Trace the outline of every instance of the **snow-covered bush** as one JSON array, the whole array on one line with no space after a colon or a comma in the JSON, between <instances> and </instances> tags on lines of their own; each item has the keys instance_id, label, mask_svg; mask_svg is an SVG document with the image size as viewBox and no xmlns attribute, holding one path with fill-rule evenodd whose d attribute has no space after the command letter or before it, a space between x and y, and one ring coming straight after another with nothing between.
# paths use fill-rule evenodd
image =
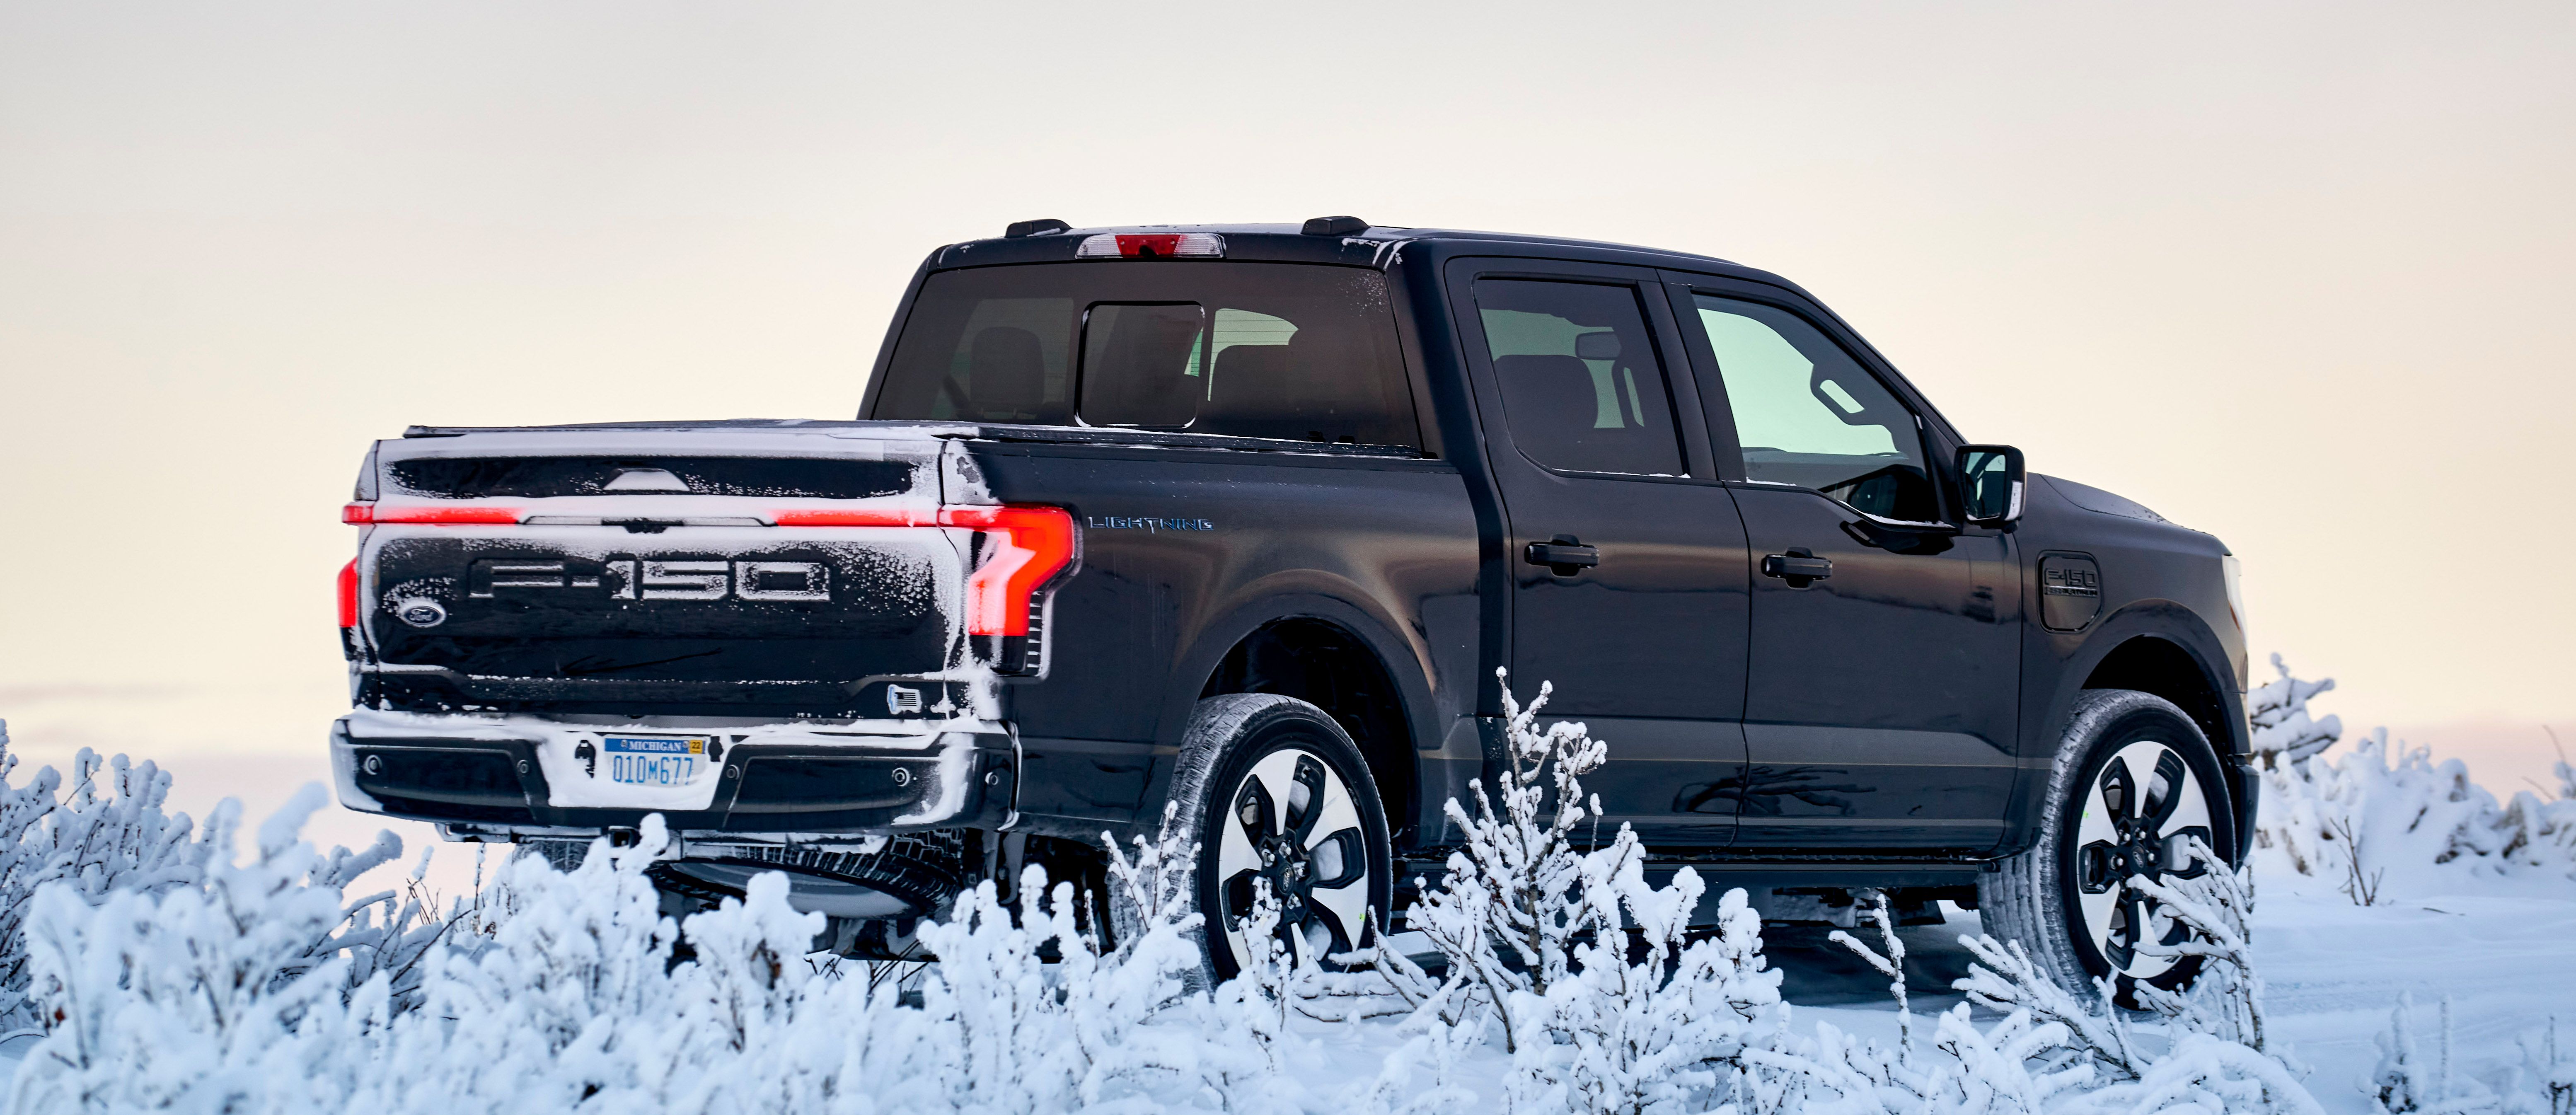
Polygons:
<instances>
[{"instance_id":1,"label":"snow-covered bush","mask_svg":"<svg viewBox=\"0 0 2576 1115\"><path fill-rule=\"evenodd\" d=\"M116 893L158 891L195 882L213 845L192 839L193 823L185 814L171 815L162 811L171 780L150 761L136 767L123 754L104 761L87 748L76 754L69 792L63 792L61 775L51 767L40 768L24 785L13 781L19 758L9 753L6 721L0 721L0 1034L35 1026L38 1020L26 996L29 976L25 924L38 889L52 882L70 896L95 904Z\"/></svg>"},{"instance_id":2,"label":"snow-covered bush","mask_svg":"<svg viewBox=\"0 0 2576 1115\"><path fill-rule=\"evenodd\" d=\"M53 1023L12 1080L11 1110L187 1108L247 1112L618 1110L1049 1112L1216 1096L1229 1111L1318 1104L1282 1076L1272 1055L1183 982L1198 964L1185 872L1192 852L1177 835L1112 856L1111 880L1136 916L1136 931L1108 950L1073 919L1088 900L1033 869L1008 908L989 882L960 897L949 920L921 931L940 961L918 980L919 1006L905 1004L897 987L808 962L822 918L791 909L784 875L757 876L745 896L677 923L662 916L645 870L669 845L657 817L624 849L601 842L569 873L528 855L503 866L488 901L491 930L418 951L419 933L363 938L338 889L368 858L317 854L293 837L319 798L317 788L262 828L257 855L243 864L221 855L198 885L116 894L95 908L59 884L42 889L32 918L38 1003ZM406 981L422 1009L398 1009ZM674 963L674 944L685 935L691 955Z\"/></svg>"},{"instance_id":3,"label":"snow-covered bush","mask_svg":"<svg viewBox=\"0 0 2576 1115\"><path fill-rule=\"evenodd\" d=\"M2535 1085L2537 1094L2524 1099L2520 1088L2511 1089L2513 1115L2576 1115L2576 1042L2562 1041L2557 1020L2554 1016L2537 1040L2527 1038L2522 1041L2526 1070ZM2567 777L2562 763L2562 778Z\"/></svg>"},{"instance_id":4,"label":"snow-covered bush","mask_svg":"<svg viewBox=\"0 0 2576 1115\"><path fill-rule=\"evenodd\" d=\"M1838 930L1833 938L1889 977L1899 1013L1899 1040L1893 1049L1863 1041L1821 1023L1811 1038L1780 1031L1768 1044L1745 1052L1735 1093L1751 1100L1738 1114L1786 1112L1844 1115L1973 1115L2054 1112L2070 1115L2125 1115L2177 1111L2321 1115L2322 1108L2299 1080L2301 1070L2283 1054L2263 1048L2259 980L2247 959L2243 920L2246 905L2243 880L2225 871L2172 883L2158 898L2195 932L2185 949L2205 956L2207 970L2189 995L2144 995L2167 1033L2143 1039L2103 982L2097 1002L2081 1002L2037 969L2020 943L1963 936L1960 942L1982 961L1953 985L1969 999L1936 1018L1929 1043L1918 1041L1901 974L1904 954L1884 895L1876 896L1871 913L1881 940L1877 950ZM2004 1016L1981 1028L1974 1019L1972 1004Z\"/></svg>"},{"instance_id":5,"label":"snow-covered bush","mask_svg":"<svg viewBox=\"0 0 2576 1115\"><path fill-rule=\"evenodd\" d=\"M2559 789L2551 798L2517 791L2505 805L2473 781L2458 759L2435 763L2428 750L2390 743L2385 729L2375 730L2337 761L2322 754L2342 736L2338 718L2311 719L2306 702L2333 684L2295 679L2276 654L2272 662L2282 677L2253 693L2254 744L2262 762L2263 790L2255 836L2258 854L2273 856L2290 872L2331 882L2362 906L2399 891L2418 893L2437 888L2444 873L2576 879L2576 768L2558 763Z\"/></svg>"},{"instance_id":6,"label":"snow-covered bush","mask_svg":"<svg viewBox=\"0 0 2576 1115\"><path fill-rule=\"evenodd\" d=\"M1473 815L1453 798L1445 809L1465 839L1438 888L1429 888L1409 919L1447 960L1447 979L1436 984L1391 949L1380 964L1402 995L1457 1020L1480 1011L1492 1011L1513 1060L1503 1099L1511 1111L1641 1112L1713 1092L1755 1028L1756 1015L1778 1000L1779 973L1764 970L1758 919L1739 890L1723 896L1715 934L1688 941L1691 919L1706 888L1695 872L1685 867L1660 889L1645 882L1645 848L1624 823L1604 846L1579 851L1573 835L1601 811L1598 799L1585 797L1580 778L1605 762L1608 748L1577 721L1536 725L1552 687L1545 682L1526 708L1512 696L1503 674L1508 766L1491 792L1472 781Z\"/></svg>"},{"instance_id":7,"label":"snow-covered bush","mask_svg":"<svg viewBox=\"0 0 2576 1115\"><path fill-rule=\"evenodd\" d=\"M324 801L319 787L309 786L257 833L258 851L249 863L233 863L228 853L203 866L197 885L113 889L96 898L63 881L45 885L32 896L26 924L31 1001L49 1032L25 1073L59 1084L63 1099L130 1084L140 1107L176 1101L201 1075L280 1072L297 1024L309 1015L341 1011L354 987L372 987L377 1010L390 1015L396 990L413 984L416 965L439 930L406 908L381 923L374 917L389 895L344 907L341 889L350 879L399 853L389 834L366 853L321 855L296 840L297 829ZM237 807L227 801L208 821L202 847L229 850Z\"/></svg>"},{"instance_id":8,"label":"snow-covered bush","mask_svg":"<svg viewBox=\"0 0 2576 1115\"><path fill-rule=\"evenodd\" d=\"M2415 1032L2413 995L2401 993L2388 1029L2373 1036L2380 1056L2365 1087L2371 1098L2374 1112L2386 1115L2469 1115L2487 1111L2505 1115L2576 1115L2576 1050L2564 1043L2554 1017L2540 1033L2521 1037L2522 1064L2504 1066L2487 1080L2479 1080L2455 1059L2452 999L2447 994L2440 999L2436 1034L2429 1054Z\"/></svg>"},{"instance_id":9,"label":"snow-covered bush","mask_svg":"<svg viewBox=\"0 0 2576 1115\"><path fill-rule=\"evenodd\" d=\"M1507 671L1496 671L1504 680L1505 754L1510 764L1489 792L1478 779L1468 783L1475 814L1452 797L1443 808L1465 845L1450 856L1441 886L1426 890L1407 923L1425 935L1448 961L1450 979L1470 1000L1498 1014L1505 1040L1516 1048L1533 1023L1530 998L1544 998L1570 971L1575 936L1622 928L1616 892L1584 886L1587 856L1577 849L1574 835L1599 809L1598 798L1586 801L1579 778L1606 763L1607 742L1589 739L1586 724L1562 720L1541 731L1535 723L1553 688L1543 681L1536 698L1524 708L1509 690ZM1623 828L1613 853L1636 843Z\"/></svg>"}]
</instances>

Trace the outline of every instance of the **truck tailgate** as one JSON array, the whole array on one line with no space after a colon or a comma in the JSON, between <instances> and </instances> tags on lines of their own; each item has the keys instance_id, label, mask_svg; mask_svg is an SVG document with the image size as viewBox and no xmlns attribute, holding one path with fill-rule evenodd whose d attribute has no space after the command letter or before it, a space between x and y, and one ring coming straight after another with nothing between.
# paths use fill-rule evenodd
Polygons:
<instances>
[{"instance_id":1,"label":"truck tailgate","mask_svg":"<svg viewBox=\"0 0 2576 1115\"><path fill-rule=\"evenodd\" d=\"M354 567L353 651L361 659L361 702L383 708L652 712L749 712L880 717L948 704L941 686L920 683L969 664L960 606L976 548L976 531L938 526L944 488L972 488L941 465L949 444L919 428L707 427L482 431L381 442L350 515L366 532ZM972 491L948 491L949 502L980 502ZM886 690L904 678L906 695Z\"/></svg>"}]
</instances>

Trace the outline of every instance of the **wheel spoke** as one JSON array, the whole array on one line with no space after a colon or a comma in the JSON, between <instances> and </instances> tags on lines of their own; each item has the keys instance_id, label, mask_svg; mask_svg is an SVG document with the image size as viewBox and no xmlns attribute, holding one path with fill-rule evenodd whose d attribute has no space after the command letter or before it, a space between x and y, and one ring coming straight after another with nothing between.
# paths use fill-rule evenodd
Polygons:
<instances>
[{"instance_id":1,"label":"wheel spoke","mask_svg":"<svg viewBox=\"0 0 2576 1115\"><path fill-rule=\"evenodd\" d=\"M1367 876L1363 873L1344 885L1335 887L1318 887L1310 892L1310 917L1324 919L1339 940L1355 947L1359 943L1361 929L1366 923L1369 886Z\"/></svg>"},{"instance_id":2,"label":"wheel spoke","mask_svg":"<svg viewBox=\"0 0 2576 1115\"><path fill-rule=\"evenodd\" d=\"M1218 878L1231 879L1242 873L1258 871L1262 864L1252 836L1246 832L1238 817L1229 817L1226 823L1220 826L1218 857L1216 868Z\"/></svg>"},{"instance_id":3,"label":"wheel spoke","mask_svg":"<svg viewBox=\"0 0 2576 1115\"><path fill-rule=\"evenodd\" d=\"M1295 767L1304 754L1291 750L1282 750L1263 757L1248 774L1246 783L1258 785L1262 790L1267 808L1262 818L1263 828L1260 835L1264 837L1280 835L1285 832L1294 781Z\"/></svg>"},{"instance_id":4,"label":"wheel spoke","mask_svg":"<svg viewBox=\"0 0 2576 1115\"><path fill-rule=\"evenodd\" d=\"M1250 966L1251 952L1242 922L1251 913L1257 891L1258 873L1247 871L1227 878L1220 888L1220 903L1225 908L1217 912L1215 927L1224 941L1238 972Z\"/></svg>"},{"instance_id":5,"label":"wheel spoke","mask_svg":"<svg viewBox=\"0 0 2576 1115\"><path fill-rule=\"evenodd\" d=\"M2120 929L2105 952L2116 968L2127 972L2136 960L2135 947L2142 938L2145 919L2145 897L2132 887L2122 886L2119 905Z\"/></svg>"},{"instance_id":6,"label":"wheel spoke","mask_svg":"<svg viewBox=\"0 0 2576 1115\"><path fill-rule=\"evenodd\" d=\"M1349 950L1349 946L1337 937L1334 925L1320 914L1310 914L1309 918L1298 927L1297 935L1318 967L1332 967L1331 956Z\"/></svg>"},{"instance_id":7,"label":"wheel spoke","mask_svg":"<svg viewBox=\"0 0 2576 1115\"><path fill-rule=\"evenodd\" d=\"M2212 821L2208 799L2198 780L2185 771L2168 794L2168 803L2159 811L2160 815L2154 831L2158 837L2177 836L2183 829L2198 828L2206 841Z\"/></svg>"},{"instance_id":8,"label":"wheel spoke","mask_svg":"<svg viewBox=\"0 0 2576 1115\"><path fill-rule=\"evenodd\" d=\"M2159 905L2156 916L2163 925L2163 931L2153 937L2161 947L2169 947L2181 944L2191 939L2194 934L2190 924L2165 911Z\"/></svg>"},{"instance_id":9,"label":"wheel spoke","mask_svg":"<svg viewBox=\"0 0 2576 1115\"><path fill-rule=\"evenodd\" d=\"M2105 840L2085 844L2080 848L2078 857L2079 873L2077 878L2079 889L2086 894L2100 894L2119 884L2121 876L2114 863L2119 847L2110 841Z\"/></svg>"},{"instance_id":10,"label":"wheel spoke","mask_svg":"<svg viewBox=\"0 0 2576 1115\"><path fill-rule=\"evenodd\" d=\"M2124 824L2134 818L2138 804L2138 781L2130 768L2125 751L2112 757L2097 781L2097 791L2104 802L2109 816L2115 824Z\"/></svg>"},{"instance_id":11,"label":"wheel spoke","mask_svg":"<svg viewBox=\"0 0 2576 1115\"><path fill-rule=\"evenodd\" d=\"M2127 890L2124 884L2115 880L2104 890L2098 893L2080 893L2078 899L2083 921L2083 927L2097 951L2107 958L2113 956L2111 936L2115 913Z\"/></svg>"},{"instance_id":12,"label":"wheel spoke","mask_svg":"<svg viewBox=\"0 0 2576 1115\"><path fill-rule=\"evenodd\" d=\"M2159 874L2166 877L2187 879L2200 877L2207 873L2209 865L2207 861L2193 854L2190 848L2190 840L2196 838L2206 845L2212 844L2212 834L2209 828L2201 826L2179 828L2159 841Z\"/></svg>"},{"instance_id":13,"label":"wheel spoke","mask_svg":"<svg viewBox=\"0 0 2576 1115\"><path fill-rule=\"evenodd\" d=\"M2162 792L2146 816L2151 830L2159 834L2165 833L2186 795L2197 791L2180 756L2170 749L2161 749L2154 765L2151 787L2162 786Z\"/></svg>"},{"instance_id":14,"label":"wheel spoke","mask_svg":"<svg viewBox=\"0 0 2576 1115\"><path fill-rule=\"evenodd\" d=\"M1319 806L1331 796L1339 781L1322 763L1311 756L1301 754L1293 770L1288 815L1294 822L1283 829L1300 848L1309 847L1307 841L1323 812Z\"/></svg>"},{"instance_id":15,"label":"wheel spoke","mask_svg":"<svg viewBox=\"0 0 2576 1115\"><path fill-rule=\"evenodd\" d=\"M1357 827L1360 819L1351 797L1340 778L1327 771L1324 776L1320 808L1311 810L1303 829L1300 846L1310 851L1326 840L1345 830Z\"/></svg>"},{"instance_id":16,"label":"wheel spoke","mask_svg":"<svg viewBox=\"0 0 2576 1115\"><path fill-rule=\"evenodd\" d=\"M1309 862L1312 886L1339 886L1365 873L1366 868L1364 839L1360 830L1353 826L1327 835L1317 841Z\"/></svg>"}]
</instances>

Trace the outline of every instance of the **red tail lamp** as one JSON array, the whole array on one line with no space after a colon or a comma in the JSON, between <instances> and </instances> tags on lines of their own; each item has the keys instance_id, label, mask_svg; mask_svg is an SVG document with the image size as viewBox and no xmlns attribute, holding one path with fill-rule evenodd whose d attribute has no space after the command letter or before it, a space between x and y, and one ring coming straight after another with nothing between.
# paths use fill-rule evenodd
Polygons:
<instances>
[{"instance_id":1,"label":"red tail lamp","mask_svg":"<svg viewBox=\"0 0 2576 1115\"><path fill-rule=\"evenodd\" d=\"M1026 636L1029 632L1031 602L1036 590L1069 564L1075 553L1076 537L1071 515L1061 508L1044 506L943 507L941 525L973 528L986 532L993 542L985 559L967 581L968 631L975 635Z\"/></svg>"},{"instance_id":2,"label":"red tail lamp","mask_svg":"<svg viewBox=\"0 0 2576 1115\"><path fill-rule=\"evenodd\" d=\"M903 509L795 510L777 512L773 520L780 527L880 527L939 526L976 529L992 539L986 557L967 581L968 631L977 636L1026 636L1029 632L1031 601L1036 591L1071 562L1077 544L1071 515L1062 508L1036 505L942 507L933 514Z\"/></svg>"},{"instance_id":3,"label":"red tail lamp","mask_svg":"<svg viewBox=\"0 0 2576 1115\"><path fill-rule=\"evenodd\" d=\"M337 575L337 593L339 626L344 629L356 627L358 623L359 603L359 574L357 562L354 558Z\"/></svg>"},{"instance_id":4,"label":"red tail lamp","mask_svg":"<svg viewBox=\"0 0 2576 1115\"><path fill-rule=\"evenodd\" d=\"M386 506L367 502L354 502L343 506L343 523L353 525L401 523L455 525L485 524L490 525L513 525L520 521L522 512L515 508L484 505L462 506L408 505Z\"/></svg>"}]
</instances>

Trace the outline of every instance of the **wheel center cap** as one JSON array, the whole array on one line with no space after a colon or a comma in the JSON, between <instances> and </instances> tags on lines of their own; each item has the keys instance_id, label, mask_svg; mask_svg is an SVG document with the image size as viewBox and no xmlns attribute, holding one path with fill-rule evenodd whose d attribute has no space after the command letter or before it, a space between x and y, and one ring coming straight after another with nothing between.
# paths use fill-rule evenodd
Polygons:
<instances>
[{"instance_id":1,"label":"wheel center cap","mask_svg":"<svg viewBox=\"0 0 2576 1115\"><path fill-rule=\"evenodd\" d=\"M1269 878L1273 889L1279 896L1284 909L1292 912L1302 907L1311 885L1312 876L1308 856L1293 840L1281 836L1263 849L1265 868L1262 874Z\"/></svg>"},{"instance_id":2,"label":"wheel center cap","mask_svg":"<svg viewBox=\"0 0 2576 1115\"><path fill-rule=\"evenodd\" d=\"M2125 877L2132 878L2159 874L2160 855L2156 843L2142 836L2132 841L2117 857L2115 861Z\"/></svg>"}]
</instances>

